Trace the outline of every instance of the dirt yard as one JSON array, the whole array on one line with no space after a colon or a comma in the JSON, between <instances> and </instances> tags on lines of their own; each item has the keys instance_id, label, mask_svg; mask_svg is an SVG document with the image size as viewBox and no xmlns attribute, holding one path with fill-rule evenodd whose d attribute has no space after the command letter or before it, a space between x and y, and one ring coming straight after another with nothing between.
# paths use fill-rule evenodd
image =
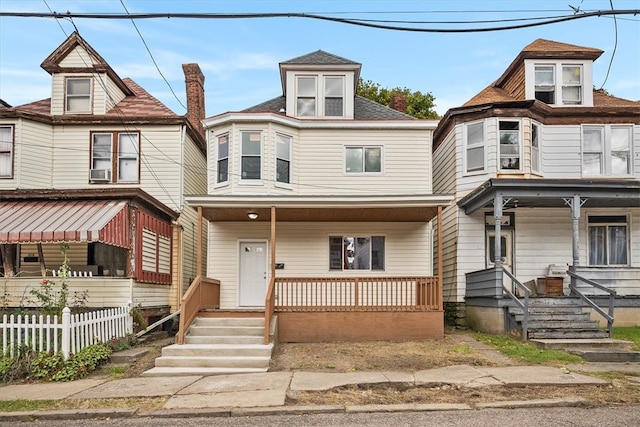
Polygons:
<instances>
[{"instance_id":1,"label":"dirt yard","mask_svg":"<svg viewBox=\"0 0 640 427\"><path fill-rule=\"evenodd\" d=\"M415 342L397 342L315 343L307 344L285 343L279 345L273 355L270 371L350 372L359 371L399 371L410 372L453 365L488 366L505 366L518 365L516 361L502 355L488 346L477 341L468 333L449 330L444 339ZM610 386L566 387L493 387L470 388L446 385L434 387L417 387L405 385L377 385L340 387L327 392L305 392L289 393L287 405L347 405L413 403L472 403L499 401L560 398L568 396L585 398L591 406L640 404L640 385L622 374L607 373L602 376L611 382ZM172 344L173 338L160 334L142 345L149 346L150 352L127 369L121 377L137 376L153 366L155 358L159 356L162 346Z\"/></svg>"}]
</instances>

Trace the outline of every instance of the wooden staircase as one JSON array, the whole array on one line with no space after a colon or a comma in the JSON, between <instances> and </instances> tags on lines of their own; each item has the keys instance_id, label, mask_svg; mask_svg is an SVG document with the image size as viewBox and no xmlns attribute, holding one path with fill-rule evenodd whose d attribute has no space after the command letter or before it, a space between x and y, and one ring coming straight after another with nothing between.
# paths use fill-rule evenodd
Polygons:
<instances>
[{"instance_id":1,"label":"wooden staircase","mask_svg":"<svg viewBox=\"0 0 640 427\"><path fill-rule=\"evenodd\" d=\"M264 317L197 317L189 328L183 345L174 344L163 348L161 357L157 358L155 362L155 367L143 373L143 376L211 375L266 372L269 366L274 344L263 344L264 326Z\"/></svg>"}]
</instances>

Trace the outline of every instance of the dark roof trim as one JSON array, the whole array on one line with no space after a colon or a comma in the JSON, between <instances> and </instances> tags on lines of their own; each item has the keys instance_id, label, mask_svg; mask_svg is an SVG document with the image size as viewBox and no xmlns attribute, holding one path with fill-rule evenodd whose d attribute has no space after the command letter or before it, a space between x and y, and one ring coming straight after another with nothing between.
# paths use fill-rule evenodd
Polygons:
<instances>
[{"instance_id":1,"label":"dark roof trim","mask_svg":"<svg viewBox=\"0 0 640 427\"><path fill-rule=\"evenodd\" d=\"M602 199L615 202L617 206L640 207L640 180L621 180L570 179L566 180L554 179L501 179L493 178L486 181L470 193L458 201L458 206L463 209L468 216L479 209L491 206L495 196L498 194L504 197L525 197L539 200L553 198L559 199L572 197L576 195L591 199Z\"/></svg>"}]
</instances>

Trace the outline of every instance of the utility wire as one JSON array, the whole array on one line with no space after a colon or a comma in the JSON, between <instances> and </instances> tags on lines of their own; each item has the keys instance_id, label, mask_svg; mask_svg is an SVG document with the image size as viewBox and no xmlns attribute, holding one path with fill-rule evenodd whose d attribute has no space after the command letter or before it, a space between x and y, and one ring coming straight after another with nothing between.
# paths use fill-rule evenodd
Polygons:
<instances>
[{"instance_id":1,"label":"utility wire","mask_svg":"<svg viewBox=\"0 0 640 427\"><path fill-rule=\"evenodd\" d=\"M600 88L600 90L602 90L608 79L612 66L615 55L617 49L618 41L618 30L616 17L617 16L613 15L614 23L614 34L615 38L614 47L612 54L607 71L605 78ZM613 10L614 8L613 4L613 0L610 0L611 9Z\"/></svg>"},{"instance_id":2,"label":"utility wire","mask_svg":"<svg viewBox=\"0 0 640 427\"><path fill-rule=\"evenodd\" d=\"M614 15L635 15L640 14L640 9L626 9L624 10L601 10L550 18L543 21L523 24L488 27L454 29L436 28L422 28L377 24L356 19L347 19L307 13L239 13L229 14L207 13L147 13L125 14L83 13L74 13L70 12L62 13L20 12L0 12L0 17L34 17L62 19L67 18L102 19L150 19L165 18L176 19L180 18L187 19L246 19L269 18L300 18L320 20L379 29L413 32L430 33L468 33L502 31L535 27L588 18Z\"/></svg>"}]
</instances>

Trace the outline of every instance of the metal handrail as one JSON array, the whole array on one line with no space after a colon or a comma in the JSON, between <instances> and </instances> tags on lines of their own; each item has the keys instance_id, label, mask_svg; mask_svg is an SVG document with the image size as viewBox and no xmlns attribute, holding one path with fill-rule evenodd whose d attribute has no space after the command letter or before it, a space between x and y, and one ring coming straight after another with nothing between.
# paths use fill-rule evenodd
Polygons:
<instances>
[{"instance_id":1,"label":"metal handrail","mask_svg":"<svg viewBox=\"0 0 640 427\"><path fill-rule=\"evenodd\" d=\"M607 328L609 337L611 337L613 333L614 313L614 300L617 292L591 280L578 275L574 272L568 270L567 273L572 279L569 285L571 291L579 297L597 312L607 320ZM609 294L609 302L608 313L606 313L594 302L583 293L577 289L576 280L579 280L585 283Z\"/></svg>"},{"instance_id":2,"label":"metal handrail","mask_svg":"<svg viewBox=\"0 0 640 427\"><path fill-rule=\"evenodd\" d=\"M528 338L528 320L529 314L528 310L529 304L529 299L531 292L528 288L521 283L508 271L502 267L502 272L508 276L513 282L517 287L524 291L524 303L516 296L505 286L503 280L503 289L506 294L523 310L522 333L523 339L526 341Z\"/></svg>"}]
</instances>

